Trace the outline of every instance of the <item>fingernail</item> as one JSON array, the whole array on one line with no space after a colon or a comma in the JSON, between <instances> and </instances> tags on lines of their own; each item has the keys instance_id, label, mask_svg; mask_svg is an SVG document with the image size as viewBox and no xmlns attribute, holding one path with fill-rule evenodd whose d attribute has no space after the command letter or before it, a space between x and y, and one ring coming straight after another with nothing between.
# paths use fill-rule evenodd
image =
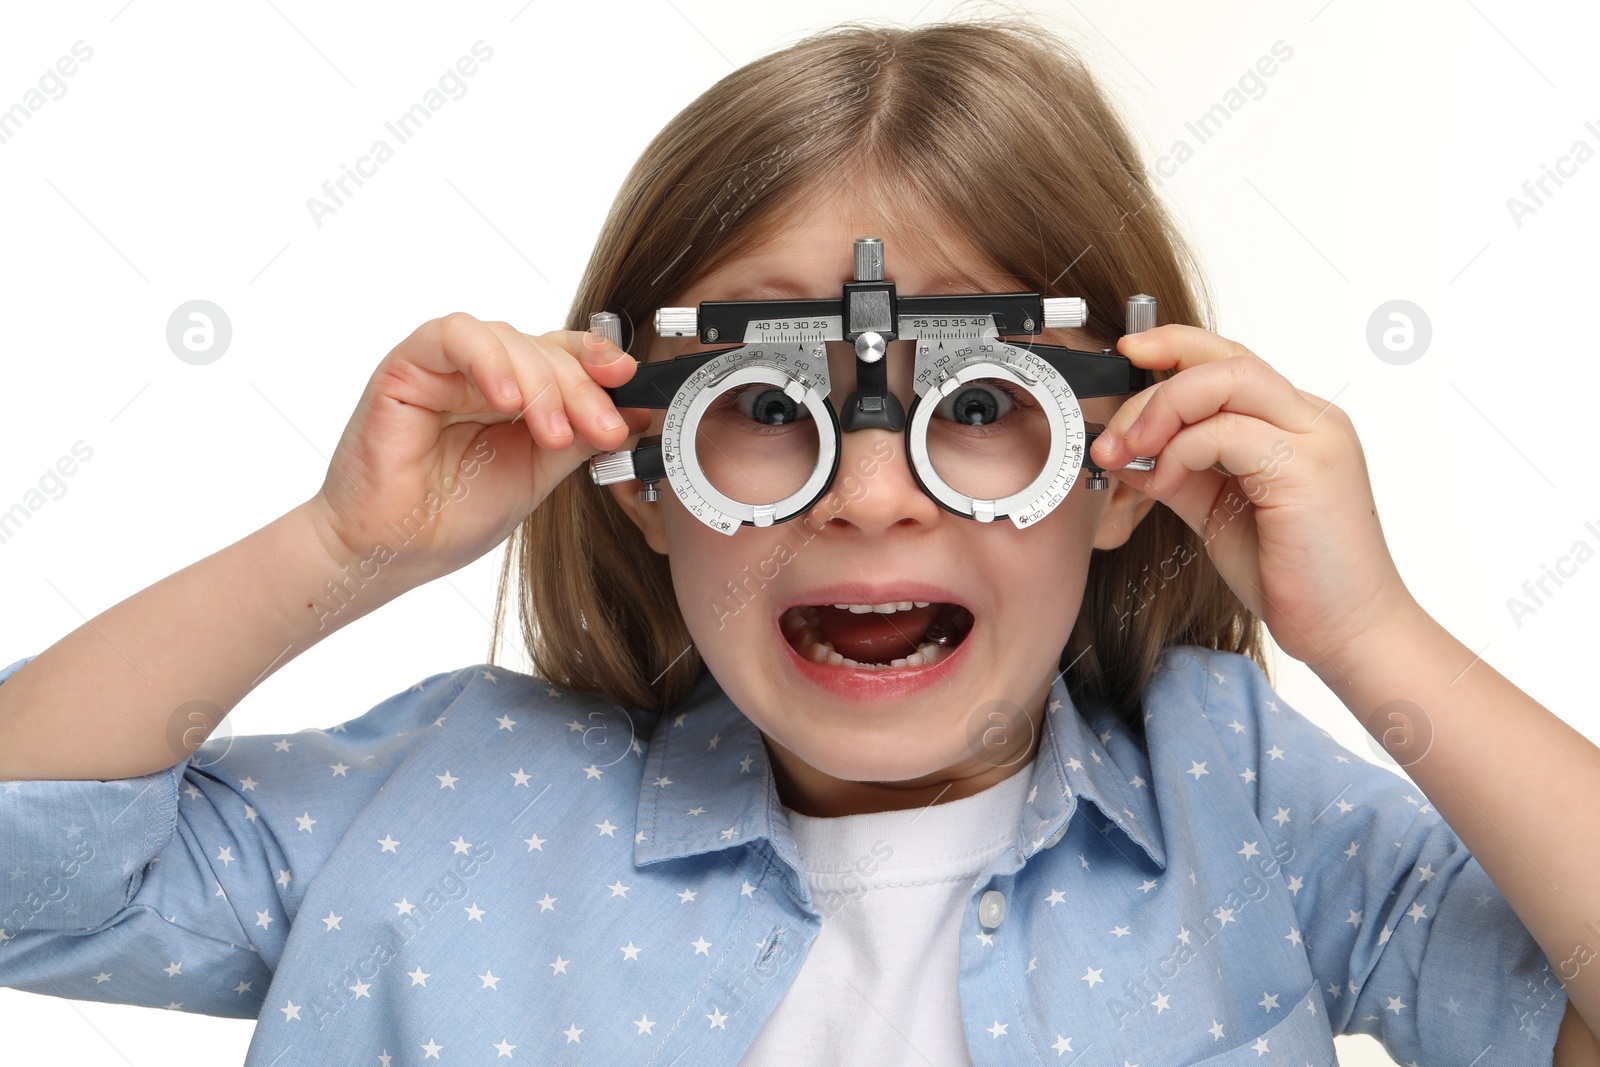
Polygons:
<instances>
[{"instance_id":1,"label":"fingernail","mask_svg":"<svg viewBox=\"0 0 1600 1067\"><path fill-rule=\"evenodd\" d=\"M600 415L598 419L598 425L600 430L605 431L609 431L619 426L624 425L624 421L616 412L607 412Z\"/></svg>"},{"instance_id":2,"label":"fingernail","mask_svg":"<svg viewBox=\"0 0 1600 1067\"><path fill-rule=\"evenodd\" d=\"M510 379L506 379L500 383L499 390L501 397L508 403L520 403L520 397L517 386L514 381Z\"/></svg>"},{"instance_id":3,"label":"fingernail","mask_svg":"<svg viewBox=\"0 0 1600 1067\"><path fill-rule=\"evenodd\" d=\"M1129 428L1125 435L1126 440L1138 439L1144 427L1144 420L1142 414Z\"/></svg>"},{"instance_id":4,"label":"fingernail","mask_svg":"<svg viewBox=\"0 0 1600 1067\"><path fill-rule=\"evenodd\" d=\"M619 358L623 354L620 349L610 344L606 339L591 331L585 331L584 346L584 358L592 365L601 366L609 364Z\"/></svg>"},{"instance_id":5,"label":"fingernail","mask_svg":"<svg viewBox=\"0 0 1600 1067\"><path fill-rule=\"evenodd\" d=\"M552 435L559 436L570 434L570 425L563 412L557 411L551 413L546 422Z\"/></svg>"}]
</instances>

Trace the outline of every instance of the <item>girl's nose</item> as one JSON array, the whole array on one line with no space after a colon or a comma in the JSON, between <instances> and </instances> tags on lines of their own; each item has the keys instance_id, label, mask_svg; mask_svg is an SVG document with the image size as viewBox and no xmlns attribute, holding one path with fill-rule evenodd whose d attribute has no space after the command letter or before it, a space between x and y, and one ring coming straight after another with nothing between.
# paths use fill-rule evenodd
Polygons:
<instances>
[{"instance_id":1,"label":"girl's nose","mask_svg":"<svg viewBox=\"0 0 1600 1067\"><path fill-rule=\"evenodd\" d=\"M942 520L940 506L921 489L912 472L903 432L875 429L862 429L841 434L839 466L829 491L808 513L805 520L816 530L831 522L877 536L897 526L926 526Z\"/></svg>"},{"instance_id":2,"label":"girl's nose","mask_svg":"<svg viewBox=\"0 0 1600 1067\"><path fill-rule=\"evenodd\" d=\"M840 463L829 491L806 516L808 524L817 529L830 520L877 535L899 524L926 524L939 521L942 509L918 486L911 468L903 431L860 429L840 434ZM857 388L855 346L845 341L828 344L831 402L841 414L850 394ZM899 398L908 416L915 396L913 385L914 351L911 342L893 341L886 352L888 389Z\"/></svg>"}]
</instances>

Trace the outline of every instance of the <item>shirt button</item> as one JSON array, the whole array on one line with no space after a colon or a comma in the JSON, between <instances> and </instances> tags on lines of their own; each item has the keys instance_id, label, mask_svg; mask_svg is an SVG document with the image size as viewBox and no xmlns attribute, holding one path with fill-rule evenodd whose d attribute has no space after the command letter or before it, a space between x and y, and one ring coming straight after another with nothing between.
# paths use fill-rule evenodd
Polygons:
<instances>
[{"instance_id":1,"label":"shirt button","mask_svg":"<svg viewBox=\"0 0 1600 1067\"><path fill-rule=\"evenodd\" d=\"M1045 848L1050 848L1056 845L1062 839L1068 827L1064 824L1044 845Z\"/></svg>"},{"instance_id":2,"label":"shirt button","mask_svg":"<svg viewBox=\"0 0 1600 1067\"><path fill-rule=\"evenodd\" d=\"M1002 922L1006 912L1006 899L1003 893L996 890L991 890L984 893L980 900L979 909L979 916L981 924L985 927L991 929L997 928Z\"/></svg>"}]
</instances>

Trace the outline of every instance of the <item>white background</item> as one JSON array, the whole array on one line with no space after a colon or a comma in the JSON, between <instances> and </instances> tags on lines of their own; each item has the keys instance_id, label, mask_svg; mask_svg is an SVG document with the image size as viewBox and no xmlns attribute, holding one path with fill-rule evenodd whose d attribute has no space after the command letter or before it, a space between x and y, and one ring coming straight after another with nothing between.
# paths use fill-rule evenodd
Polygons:
<instances>
[{"instance_id":1,"label":"white background","mask_svg":"<svg viewBox=\"0 0 1600 1067\"><path fill-rule=\"evenodd\" d=\"M458 309L537 333L557 328L624 170L666 120L729 70L817 28L855 16L927 23L950 11L944 0L754 4L679 0L325 6L293 0L222 5L109 0L8 10L0 34L0 110L15 103L79 39L94 55L0 151L0 307L4 313L0 512L17 502L80 439L94 454L0 551L0 664L37 652L115 602L258 528L311 495L370 371L391 347L424 320ZM1581 139L1600 149L1592 53L1600 18L1588 5L1564 5L1559 16L1505 0L1255 0L1226 4L1084 0L1034 6L1080 43L1126 111L1152 165L1279 40L1294 50L1254 98L1163 184L1216 289L1222 333L1245 343L1304 389L1340 404L1360 429L1389 546L1417 599L1467 645L1590 738L1600 737L1589 672L1600 592L1600 559L1584 564L1535 612L1515 621L1506 601L1581 540L1600 549L1593 457L1594 346L1589 338L1600 161L1582 166L1518 227L1506 202ZM235 734L287 731L342 722L423 676L485 659L498 551L336 634L264 682L227 720ZM242 1062L252 1023L48 998L0 990L0 1040L8 1062L210 1065ZM339 211L315 227L305 204L481 38L494 58ZM165 323L177 305L197 297L220 304L233 322L231 349L208 367L181 363L166 346ZM1369 314L1397 297L1419 304L1432 322L1432 346L1408 366L1378 360L1365 339ZM1281 693L1357 752L1371 753L1364 731L1307 670L1278 654ZM1370 1040L1340 1039L1345 1064L1387 1062Z\"/></svg>"}]
</instances>

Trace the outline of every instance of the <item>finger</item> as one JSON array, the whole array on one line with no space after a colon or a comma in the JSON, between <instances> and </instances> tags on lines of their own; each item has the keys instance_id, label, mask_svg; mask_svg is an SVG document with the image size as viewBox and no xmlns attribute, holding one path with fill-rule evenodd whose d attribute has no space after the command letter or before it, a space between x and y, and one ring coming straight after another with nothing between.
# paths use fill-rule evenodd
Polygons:
<instances>
[{"instance_id":1,"label":"finger","mask_svg":"<svg viewBox=\"0 0 1600 1067\"><path fill-rule=\"evenodd\" d=\"M1194 528L1205 519L1224 482L1236 477L1244 497L1254 503L1263 503L1295 454L1294 441L1277 426L1249 416L1224 411L1176 433L1160 452L1154 470L1147 472L1113 471L1139 491L1166 504ZM1213 469L1219 463L1231 473L1227 475Z\"/></svg>"},{"instance_id":2,"label":"finger","mask_svg":"<svg viewBox=\"0 0 1600 1067\"><path fill-rule=\"evenodd\" d=\"M618 407L604 391L621 385L630 380L637 371L639 363L633 356L593 331L553 331L542 338L528 339L552 341L568 352L577 351L578 363L601 390L605 402L621 415L630 429L630 435L641 433L651 425L653 418L652 409L642 408Z\"/></svg>"},{"instance_id":3,"label":"finger","mask_svg":"<svg viewBox=\"0 0 1600 1067\"><path fill-rule=\"evenodd\" d=\"M508 358L521 401L520 407L511 418L523 421L537 446L541 449L559 451L571 446L575 435L566 415L559 382L552 365L556 353L531 350L522 334L502 321L483 324L508 351ZM510 356L515 348L515 357Z\"/></svg>"},{"instance_id":4,"label":"finger","mask_svg":"<svg viewBox=\"0 0 1600 1067\"><path fill-rule=\"evenodd\" d=\"M1108 461L1125 463L1136 455L1154 455L1184 426L1198 424L1219 413L1226 412L1250 416L1293 433L1307 433L1321 409L1258 357L1241 348L1239 354L1193 366L1163 381L1117 411L1095 445Z\"/></svg>"},{"instance_id":5,"label":"finger","mask_svg":"<svg viewBox=\"0 0 1600 1067\"><path fill-rule=\"evenodd\" d=\"M402 402L437 412L515 411L522 405L511 360L502 341L484 323L465 313L458 312L424 323L392 351L380 369L385 374L384 391Z\"/></svg>"},{"instance_id":6,"label":"finger","mask_svg":"<svg viewBox=\"0 0 1600 1067\"><path fill-rule=\"evenodd\" d=\"M592 331L577 331L559 330L549 332L537 338L524 334L530 341L541 342L554 346L569 355L585 368L589 376L604 388L613 388L630 380L639 363L624 350Z\"/></svg>"},{"instance_id":7,"label":"finger","mask_svg":"<svg viewBox=\"0 0 1600 1067\"><path fill-rule=\"evenodd\" d=\"M542 417L550 424L553 447L559 450L572 444L578 434L597 449L615 449L634 432L606 393L590 376L590 370L565 345L574 344L589 354L600 353L605 367L623 363L623 373L632 376L625 363L631 358L597 336L583 332L561 331L535 338L501 323L489 324L504 339L520 378L531 377L531 369L536 367L550 379L551 388L543 388L530 410L530 422L536 425ZM550 412L559 414L564 427L558 427ZM608 347L613 351L608 357L603 350ZM565 435L555 432L559 428L565 428Z\"/></svg>"}]
</instances>

